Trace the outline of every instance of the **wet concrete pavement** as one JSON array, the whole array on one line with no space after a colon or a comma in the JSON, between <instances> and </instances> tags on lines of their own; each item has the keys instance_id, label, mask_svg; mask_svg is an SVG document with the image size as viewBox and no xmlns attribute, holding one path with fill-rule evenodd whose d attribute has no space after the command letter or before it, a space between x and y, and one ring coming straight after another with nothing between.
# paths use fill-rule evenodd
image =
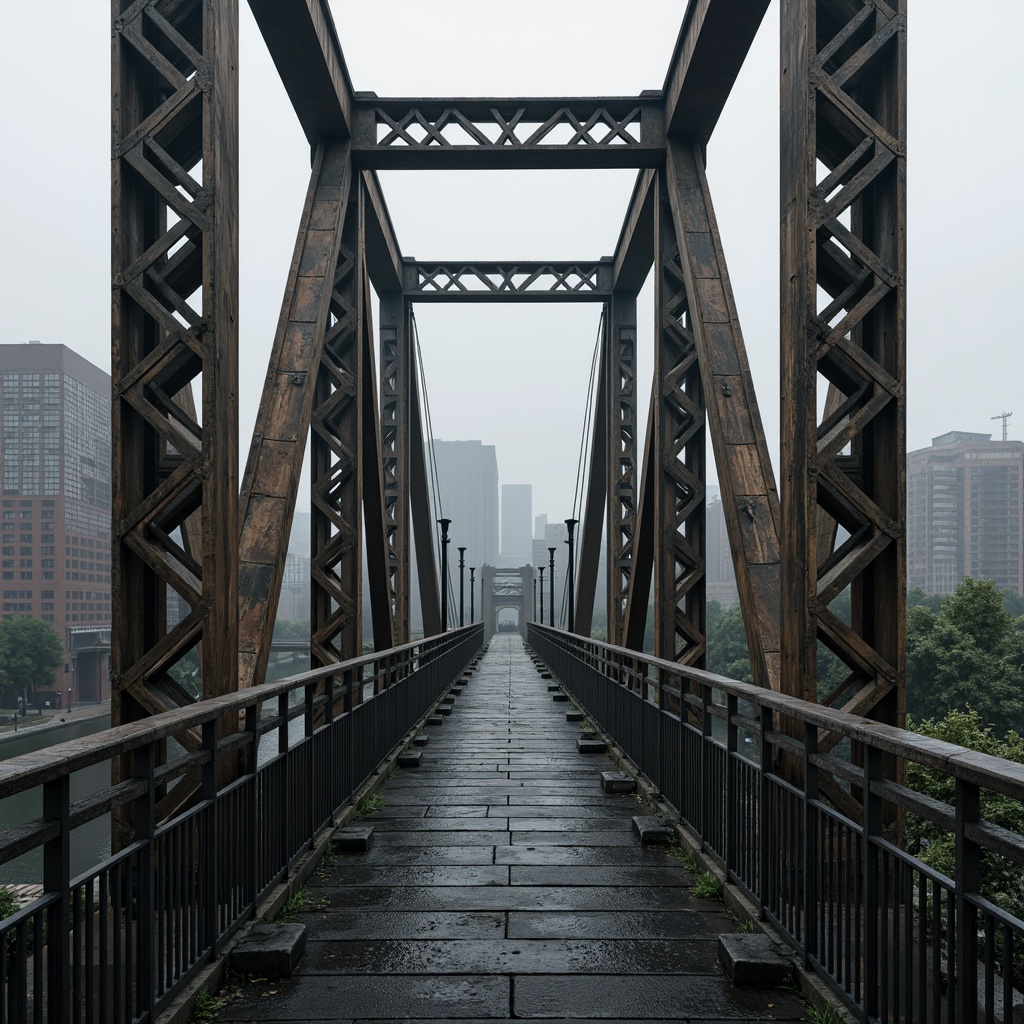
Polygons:
<instances>
[{"instance_id":1,"label":"wet concrete pavement","mask_svg":"<svg viewBox=\"0 0 1024 1024\"><path fill-rule=\"evenodd\" d=\"M694 898L691 877L679 861L663 850L642 848L631 833L631 816L648 812L633 795L604 795L599 772L613 767L605 756L577 752L578 724L566 722L566 703L555 703L518 636L497 635L443 725L425 728L430 737L419 768L401 770L379 791L386 804L363 822L375 826L374 845L367 853L340 854L308 884L307 947L296 976L286 982L232 985L221 1021L480 1021L484 1020L723 1021L806 1020L804 1003L792 992L732 988L716 961L717 936L736 927L719 904Z\"/></svg>"}]
</instances>

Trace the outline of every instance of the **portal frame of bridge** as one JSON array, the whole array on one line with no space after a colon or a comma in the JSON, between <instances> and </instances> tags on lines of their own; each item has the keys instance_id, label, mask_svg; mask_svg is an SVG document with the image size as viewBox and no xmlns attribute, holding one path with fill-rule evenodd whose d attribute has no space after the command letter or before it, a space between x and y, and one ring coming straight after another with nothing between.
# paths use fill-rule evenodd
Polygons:
<instances>
[{"instance_id":1,"label":"portal frame of bridge","mask_svg":"<svg viewBox=\"0 0 1024 1024\"><path fill-rule=\"evenodd\" d=\"M515 609L518 614L517 626L519 634L526 640L528 624L534 619L533 604L534 582L536 578L536 568L530 565L514 568L500 568L485 564L480 571L481 589L481 619L485 628L484 643L488 642L499 630L499 615L502 610Z\"/></svg>"},{"instance_id":2,"label":"portal frame of bridge","mask_svg":"<svg viewBox=\"0 0 1024 1024\"><path fill-rule=\"evenodd\" d=\"M754 677L760 685L810 698L819 641L843 658L850 675L830 699L895 725L903 715L905 376L905 0L786 0L782 7L784 61L782 339L785 504L780 508L704 165L705 149L769 0L690 0L662 91L631 97L418 99L355 93L326 0L249 0L313 153L313 167L255 433L239 496L237 417L237 0L114 0L113 318L115 722L166 709L184 699L171 670L186 652L198 647L207 697L263 679L306 436L313 435L313 658L317 664L353 657L361 645L361 558L367 548L375 645L385 648L409 639L410 540L415 534L427 631L440 628L411 305L415 301L600 301L606 325L588 498L579 550L591 553L607 537L609 640L641 648L653 585L655 653L666 660L700 667L706 653L704 536L705 444L714 448ZM638 178L613 257L565 263L428 262L403 257L375 173L384 168L636 167ZM636 432L636 296L653 265L656 297L655 365L643 467ZM596 579L586 559L580 577L578 630L589 632ZM375 392L370 283L381 298L379 397ZM842 624L827 606L848 585L853 593L853 620ZM190 612L172 628L166 618L166 587L182 596ZM832 385L824 421L817 415L820 382ZM837 523L851 536L836 548Z\"/></svg>"}]
</instances>

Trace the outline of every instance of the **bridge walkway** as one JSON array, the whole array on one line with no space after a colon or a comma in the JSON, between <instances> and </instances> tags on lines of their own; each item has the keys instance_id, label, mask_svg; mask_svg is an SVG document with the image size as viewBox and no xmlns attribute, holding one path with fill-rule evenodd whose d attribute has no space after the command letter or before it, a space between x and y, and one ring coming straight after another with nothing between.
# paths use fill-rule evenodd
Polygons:
<instances>
[{"instance_id":1,"label":"bridge walkway","mask_svg":"<svg viewBox=\"0 0 1024 1024\"><path fill-rule=\"evenodd\" d=\"M577 752L578 724L566 722L565 703L555 703L517 635L497 635L443 725L427 728L430 737L419 769L402 770L380 790L385 805L366 820L376 828L370 852L338 855L307 887L307 949L296 976L283 983L250 982L230 987L223 1021L419 1021L539 1019L746 1021L806 1019L802 1000L787 991L731 988L716 961L717 935L736 928L720 904L696 899L689 889L694 881L675 856L640 846L631 831L631 816L645 812L636 797L604 795L598 772L612 767L607 757Z\"/></svg>"}]
</instances>

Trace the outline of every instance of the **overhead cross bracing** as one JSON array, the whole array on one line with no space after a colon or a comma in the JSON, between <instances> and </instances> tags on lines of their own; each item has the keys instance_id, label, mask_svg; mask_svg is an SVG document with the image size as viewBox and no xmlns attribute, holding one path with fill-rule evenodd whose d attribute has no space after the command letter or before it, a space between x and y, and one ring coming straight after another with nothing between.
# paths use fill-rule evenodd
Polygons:
<instances>
[{"instance_id":1,"label":"overhead cross bracing","mask_svg":"<svg viewBox=\"0 0 1024 1024\"><path fill-rule=\"evenodd\" d=\"M182 1L115 7L114 318L116 621L128 623L113 653L120 721L183 701L169 670L197 644L209 694L262 679L306 436L313 433L313 654L320 664L359 652L363 550L367 552L375 643L382 648L409 638L412 537L432 537L410 308L412 301L601 301L607 309L591 478L579 549L607 543L609 640L641 646L652 585L656 654L699 667L706 653L703 521L708 440L714 449L756 681L806 695L818 642L828 644L851 668L836 698L898 723L902 589L903 315L904 14L900 4L793 0L782 7L791 120L784 124L787 201L782 357L792 409L779 476L792 503L779 507L703 156L767 6L766 0L695 0L689 5L662 89L632 97L390 98L354 90L342 51L343 32L322 0L257 0L250 4L315 158L259 417L239 495L237 435L236 14L231 4ZM637 167L637 180L614 254L517 265L475 253L444 263L404 257L374 168L397 167ZM637 292L653 266L656 291L655 378L649 399L636 391ZM437 570L430 542L415 544L429 630L439 628ZM819 370L836 389L825 422L818 424L814 392ZM838 622L827 605L846 585L853 588L854 621ZM169 585L191 609L182 623L169 627L164 606ZM638 402L650 402L647 445L638 438ZM818 285L830 295L827 308L813 309ZM851 537L834 552L835 522ZM580 572L592 604L595 574ZM370 287L381 299L374 326Z\"/></svg>"}]
</instances>

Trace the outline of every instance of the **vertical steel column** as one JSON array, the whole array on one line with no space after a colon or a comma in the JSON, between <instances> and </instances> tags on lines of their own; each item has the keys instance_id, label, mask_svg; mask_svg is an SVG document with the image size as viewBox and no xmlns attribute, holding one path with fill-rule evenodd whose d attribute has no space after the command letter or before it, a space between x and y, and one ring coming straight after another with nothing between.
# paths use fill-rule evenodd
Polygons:
<instances>
[{"instance_id":1,"label":"vertical steel column","mask_svg":"<svg viewBox=\"0 0 1024 1024\"><path fill-rule=\"evenodd\" d=\"M437 560L435 556L435 521L432 516L427 462L428 458L420 398L418 357L410 345L408 360L410 376L409 403L403 414L408 424L408 491L407 496L412 522L412 532L415 542L417 571L424 636L432 636L444 631L442 627L442 609L447 601L446 580L438 584Z\"/></svg>"},{"instance_id":2,"label":"vertical steel column","mask_svg":"<svg viewBox=\"0 0 1024 1024\"><path fill-rule=\"evenodd\" d=\"M817 648L819 639L846 663L851 674L828 698L846 710L901 724L905 705L905 418L906 0L876 3L865 0L785 0L783 5L782 322L782 584L783 692L815 700ZM820 508L850 535L832 554L818 556ZM850 586L853 618L848 626L828 606ZM840 392L819 425L816 409L828 383Z\"/></svg>"},{"instance_id":3,"label":"vertical steel column","mask_svg":"<svg viewBox=\"0 0 1024 1024\"><path fill-rule=\"evenodd\" d=\"M330 315L317 375L312 413L311 478L312 500L311 578L311 655L314 666L358 657L362 649L362 454L363 348L360 329L366 295L363 285L364 221L362 202L348 206L330 301Z\"/></svg>"},{"instance_id":4,"label":"vertical steel column","mask_svg":"<svg viewBox=\"0 0 1024 1024\"><path fill-rule=\"evenodd\" d=\"M575 624L580 635L591 636L593 612L598 582L598 571L608 489L606 476L608 463L607 407L608 318L606 309L603 335L600 346L597 384L592 417L593 426L588 464L588 488L579 544L580 550L578 587L575 597Z\"/></svg>"},{"instance_id":5,"label":"vertical steel column","mask_svg":"<svg viewBox=\"0 0 1024 1024\"><path fill-rule=\"evenodd\" d=\"M410 579L409 535L409 417L411 376L409 310L401 292L380 295L380 321L381 424L384 482L385 517L396 644L406 644L411 638L409 611Z\"/></svg>"},{"instance_id":6,"label":"vertical steel column","mask_svg":"<svg viewBox=\"0 0 1024 1024\"><path fill-rule=\"evenodd\" d=\"M237 267L237 71L238 21L236 0L159 7L117 0L113 3L112 100L112 272L113 508L114 542L112 582L114 724L120 724L191 699L172 679L168 671L205 636L199 655L205 697L237 689L238 582ZM201 549L190 553L176 538L191 513L200 513ZM189 605L189 614L169 632L165 621L168 585ZM199 380L201 416L190 416L173 398ZM115 844L131 837L123 819L115 831Z\"/></svg>"},{"instance_id":7,"label":"vertical steel column","mask_svg":"<svg viewBox=\"0 0 1024 1024\"><path fill-rule=\"evenodd\" d=\"M631 581L633 549L638 498L636 377L636 295L616 291L607 307L605 372L607 427L607 521L606 525L607 579L607 636L609 644L623 644L623 626Z\"/></svg>"},{"instance_id":8,"label":"vertical steel column","mask_svg":"<svg viewBox=\"0 0 1024 1024\"><path fill-rule=\"evenodd\" d=\"M660 171L655 186L655 293L656 329L654 430L654 514L655 656L702 668L705 656L705 467L706 423L703 390L694 339L690 329L687 296L664 171Z\"/></svg>"},{"instance_id":9,"label":"vertical steel column","mask_svg":"<svg viewBox=\"0 0 1024 1024\"><path fill-rule=\"evenodd\" d=\"M239 686L261 684L266 672L305 447L310 424L314 390L328 322L331 297L346 218L352 179L349 143L334 143L317 147L256 424L242 485L239 551Z\"/></svg>"}]
</instances>

